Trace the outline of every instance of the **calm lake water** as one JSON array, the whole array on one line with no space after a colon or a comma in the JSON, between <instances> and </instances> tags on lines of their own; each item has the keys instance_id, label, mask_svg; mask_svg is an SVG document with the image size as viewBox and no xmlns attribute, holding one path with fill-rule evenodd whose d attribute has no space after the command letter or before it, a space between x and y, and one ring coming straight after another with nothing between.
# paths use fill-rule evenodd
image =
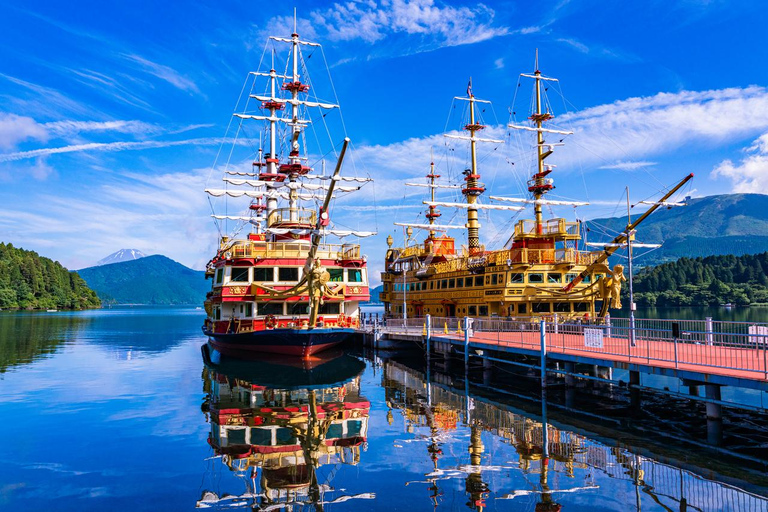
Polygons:
<instances>
[{"instance_id":1,"label":"calm lake water","mask_svg":"<svg viewBox=\"0 0 768 512\"><path fill-rule=\"evenodd\" d=\"M535 380L510 370L473 368L470 380L448 362L427 367L421 354L374 354L333 352L309 365L283 361L245 363L201 354L203 312L195 309L126 308L72 313L0 313L0 434L5 446L0 451L0 510L190 510L196 508L274 510L520 510L532 511L721 510L768 511L768 422L761 414L727 410L724 439L718 446L708 445L703 406L649 395L641 410L632 410L623 390L587 381L565 408L564 390L551 387L544 403Z\"/></svg>"}]
</instances>

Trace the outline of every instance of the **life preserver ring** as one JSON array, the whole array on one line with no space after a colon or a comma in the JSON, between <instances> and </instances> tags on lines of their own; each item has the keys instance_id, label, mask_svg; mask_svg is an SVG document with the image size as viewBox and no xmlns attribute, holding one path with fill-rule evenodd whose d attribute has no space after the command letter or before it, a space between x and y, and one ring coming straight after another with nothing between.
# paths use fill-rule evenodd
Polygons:
<instances>
[{"instance_id":1,"label":"life preserver ring","mask_svg":"<svg viewBox=\"0 0 768 512\"><path fill-rule=\"evenodd\" d=\"M276 325L276 320L275 316L270 314L265 317L265 327L268 329L274 329Z\"/></svg>"}]
</instances>

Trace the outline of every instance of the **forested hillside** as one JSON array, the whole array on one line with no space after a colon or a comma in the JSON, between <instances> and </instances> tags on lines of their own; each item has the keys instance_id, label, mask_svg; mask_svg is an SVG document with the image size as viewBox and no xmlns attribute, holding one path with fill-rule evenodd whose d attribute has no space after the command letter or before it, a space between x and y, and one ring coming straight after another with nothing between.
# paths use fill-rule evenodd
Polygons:
<instances>
[{"instance_id":1,"label":"forested hillside","mask_svg":"<svg viewBox=\"0 0 768 512\"><path fill-rule=\"evenodd\" d=\"M210 291L211 283L205 280L204 272L191 269L162 255L153 255L134 260L86 268L79 271L89 286L93 288L105 303L126 304L141 304L162 305L189 304L202 305L207 291Z\"/></svg>"},{"instance_id":2,"label":"forested hillside","mask_svg":"<svg viewBox=\"0 0 768 512\"><path fill-rule=\"evenodd\" d=\"M77 273L69 271L56 261L40 256L34 252L17 248L10 244L0 243L0 309L80 309L100 307L101 303L95 292L91 290Z\"/></svg>"},{"instance_id":3,"label":"forested hillside","mask_svg":"<svg viewBox=\"0 0 768 512\"><path fill-rule=\"evenodd\" d=\"M638 266L649 266L672 261L682 257L692 258L728 254L740 255L761 253L768 250L768 194L728 194L691 199L688 206L657 210L638 227L637 238L639 242L663 244L661 248L653 251L637 251L635 261ZM593 242L609 240L610 235L625 229L627 220L623 217L590 220L586 223L590 230L589 241ZM640 213L634 212L633 219Z\"/></svg>"},{"instance_id":4,"label":"forested hillside","mask_svg":"<svg viewBox=\"0 0 768 512\"><path fill-rule=\"evenodd\" d=\"M711 256L703 258L681 258L675 262L663 264L656 267L643 269L635 275L634 282L635 302L640 305L657 306L686 306L715 305L727 303L746 305L753 303L768 303L768 251L760 254L736 256ZM629 289L625 286L623 292L627 294Z\"/></svg>"}]
</instances>

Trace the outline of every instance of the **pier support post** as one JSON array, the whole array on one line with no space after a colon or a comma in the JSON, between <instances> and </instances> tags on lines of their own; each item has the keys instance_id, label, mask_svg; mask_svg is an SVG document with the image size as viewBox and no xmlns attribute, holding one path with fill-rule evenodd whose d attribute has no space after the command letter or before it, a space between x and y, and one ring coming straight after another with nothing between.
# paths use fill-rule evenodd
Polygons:
<instances>
[{"instance_id":1,"label":"pier support post","mask_svg":"<svg viewBox=\"0 0 768 512\"><path fill-rule=\"evenodd\" d=\"M571 362L564 362L564 369L567 373L565 376L565 385L570 387L575 385L576 379L574 375L575 371L575 363Z\"/></svg>"},{"instance_id":2,"label":"pier support post","mask_svg":"<svg viewBox=\"0 0 768 512\"><path fill-rule=\"evenodd\" d=\"M722 419L722 406L717 403L706 402L706 413L708 419ZM721 400L721 390L719 385L713 384L705 384L705 395L707 399Z\"/></svg>"},{"instance_id":3,"label":"pier support post","mask_svg":"<svg viewBox=\"0 0 768 512\"><path fill-rule=\"evenodd\" d=\"M432 330L431 315L427 313L426 318L426 341L425 339L426 347L426 352L428 357L429 357L431 346L430 348L430 343Z\"/></svg>"},{"instance_id":4,"label":"pier support post","mask_svg":"<svg viewBox=\"0 0 768 512\"><path fill-rule=\"evenodd\" d=\"M722 405L717 403L706 402L707 428L707 435L708 443L715 446L721 445L723 436L722 419ZM721 400L721 386L713 384L705 384L705 394L706 398L717 400Z\"/></svg>"},{"instance_id":5,"label":"pier support post","mask_svg":"<svg viewBox=\"0 0 768 512\"><path fill-rule=\"evenodd\" d=\"M547 386L546 381L546 323L544 319L541 319L540 324L540 339L541 345L540 352L541 370L540 368L541 376L541 385L542 389L546 389Z\"/></svg>"},{"instance_id":6,"label":"pier support post","mask_svg":"<svg viewBox=\"0 0 768 512\"><path fill-rule=\"evenodd\" d=\"M469 347L470 334L469 329L469 321L468 317L464 317L463 321L464 325L464 342L465 346L464 355L464 359L465 367L468 367Z\"/></svg>"},{"instance_id":7,"label":"pier support post","mask_svg":"<svg viewBox=\"0 0 768 512\"><path fill-rule=\"evenodd\" d=\"M641 394L640 390L636 386L640 386L640 375L639 371L632 371L632 369L629 373L630 399L631 406L634 410L639 407L641 399Z\"/></svg>"}]
</instances>

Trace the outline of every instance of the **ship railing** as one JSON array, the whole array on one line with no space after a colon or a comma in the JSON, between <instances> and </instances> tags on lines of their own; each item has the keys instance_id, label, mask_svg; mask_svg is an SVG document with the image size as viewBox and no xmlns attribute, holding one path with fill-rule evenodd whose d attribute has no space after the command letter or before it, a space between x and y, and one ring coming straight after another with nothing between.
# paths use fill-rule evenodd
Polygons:
<instances>
[{"instance_id":1,"label":"ship railing","mask_svg":"<svg viewBox=\"0 0 768 512\"><path fill-rule=\"evenodd\" d=\"M227 252L231 258L283 257L290 258L306 258L310 245L308 241L300 242L274 242L252 241L244 241L233 244ZM319 244L317 253L317 257L322 259L343 260L360 258L360 246L356 244Z\"/></svg>"},{"instance_id":2,"label":"ship railing","mask_svg":"<svg viewBox=\"0 0 768 512\"><path fill-rule=\"evenodd\" d=\"M293 224L311 226L317 225L317 213L313 210L298 208L278 208L269 213L267 221L267 225L271 227L282 224Z\"/></svg>"},{"instance_id":3,"label":"ship railing","mask_svg":"<svg viewBox=\"0 0 768 512\"><path fill-rule=\"evenodd\" d=\"M588 265L592 263L600 256L601 252L585 251L581 251L571 248L549 249L535 249L521 248L493 252L488 254L488 265L500 265L520 263L531 264L571 264Z\"/></svg>"},{"instance_id":4,"label":"ship railing","mask_svg":"<svg viewBox=\"0 0 768 512\"><path fill-rule=\"evenodd\" d=\"M514 231L515 236L529 236L552 235L566 235L579 236L580 222L569 222L561 218L550 219L542 223L541 228L541 232L536 232L536 224L534 220L524 219L517 222Z\"/></svg>"},{"instance_id":5,"label":"ship railing","mask_svg":"<svg viewBox=\"0 0 768 512\"><path fill-rule=\"evenodd\" d=\"M470 341L508 347L518 347L539 350L541 342L541 320L544 320L547 351L576 355L595 355L610 356L613 360L651 364L662 367L694 370L707 367L731 370L730 374L768 380L768 323L678 319L637 319L607 317L603 319L577 320L552 315L548 317L512 318L508 317L470 318ZM433 335L440 335L433 320Z\"/></svg>"}]
</instances>

